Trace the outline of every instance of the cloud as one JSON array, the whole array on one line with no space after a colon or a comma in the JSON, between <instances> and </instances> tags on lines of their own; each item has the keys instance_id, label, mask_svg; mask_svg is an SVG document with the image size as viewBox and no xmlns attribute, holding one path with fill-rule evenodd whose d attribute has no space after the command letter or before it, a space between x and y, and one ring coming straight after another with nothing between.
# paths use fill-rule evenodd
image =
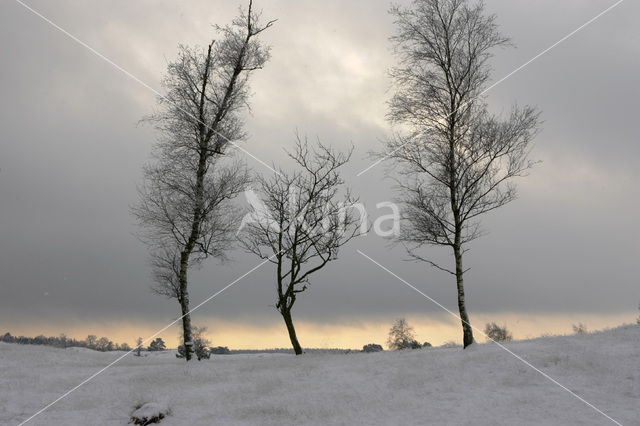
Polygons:
<instances>
[{"instance_id":1,"label":"cloud","mask_svg":"<svg viewBox=\"0 0 640 426\"><path fill-rule=\"evenodd\" d=\"M101 324L118 319L163 323L178 314L177 305L149 293L151 283L145 247L133 236L136 230L128 209L155 136L153 129L135 124L153 109L156 96L19 6L5 1L0 7L3 62L0 110L0 320L10 330L24 322ZM639 297L634 266L640 252L638 175L640 155L636 122L640 60L637 51L638 30L633 18L637 4L626 3L487 94L491 109L505 112L513 102L537 104L546 122L532 155L545 161L521 182L521 199L486 218L488 236L474 243L466 261L472 268L468 278L470 312L485 315L506 310L534 314L577 312L607 315L634 309ZM375 218L375 203L394 198L392 183L384 178L384 167L376 167L358 179L354 175L368 165L367 152L378 147L389 130L385 120L389 83L385 71L394 61L387 38L393 30L387 2L305 2L281 0L262 4L265 17L279 20L265 37L272 46L272 61L253 78L252 112L246 119L250 137L243 147L268 162L281 163L284 147L292 146L294 129L339 147L355 144L354 160L344 175ZM206 45L214 34L211 23L228 23L238 5L221 2L170 3L142 2L54 4L34 1L32 6L156 88L179 43ZM424 265L404 261L403 250L371 235L343 250L340 260L313 278L309 293L301 296L294 312L304 323L337 325L364 318L368 321L400 315L438 315L438 309L354 252L358 247L455 311L455 292L450 278ZM536 2L525 7L501 0L487 5L520 49L495 52L495 78L501 77L597 13L597 6L574 2ZM273 317L273 271L264 266L195 314L249 322ZM232 262L220 266L214 260L192 276L192 301L202 300L259 262L248 255L235 251ZM426 255L449 262L446 250L428 248ZM247 162L258 174L269 172L249 158Z\"/></svg>"}]
</instances>

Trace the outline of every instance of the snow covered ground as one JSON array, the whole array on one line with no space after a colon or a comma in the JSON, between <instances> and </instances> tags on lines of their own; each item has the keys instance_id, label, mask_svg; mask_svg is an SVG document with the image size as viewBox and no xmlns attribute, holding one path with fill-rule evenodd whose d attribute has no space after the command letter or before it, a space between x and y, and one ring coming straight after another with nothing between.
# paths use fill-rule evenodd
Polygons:
<instances>
[{"instance_id":1,"label":"snow covered ground","mask_svg":"<svg viewBox=\"0 0 640 426\"><path fill-rule=\"evenodd\" d=\"M280 354L217 356L208 361L186 363L175 358L172 351L143 357L127 357L28 423L35 425L124 425L137 406L150 402L171 409L161 425L188 425L376 424L393 425L432 424L473 425L577 425L614 423L494 344L480 344L470 350L438 348L398 352L335 354L309 354L298 357ZM506 346L622 424L640 426L640 327L631 325L592 334L544 338L510 343ZM0 343L0 424L18 424L120 355L75 348L65 349Z\"/></svg>"}]
</instances>

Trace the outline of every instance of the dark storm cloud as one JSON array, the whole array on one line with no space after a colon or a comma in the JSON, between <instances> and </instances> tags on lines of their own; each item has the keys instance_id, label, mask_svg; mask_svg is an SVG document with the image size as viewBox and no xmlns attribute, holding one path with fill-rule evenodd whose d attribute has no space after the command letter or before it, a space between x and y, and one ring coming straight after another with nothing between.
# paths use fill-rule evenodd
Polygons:
<instances>
[{"instance_id":1,"label":"dark storm cloud","mask_svg":"<svg viewBox=\"0 0 640 426\"><path fill-rule=\"evenodd\" d=\"M163 320L176 316L176 306L149 293L150 282L145 248L133 236L136 230L128 210L154 137L153 129L135 124L154 107L154 95L10 0L0 5L0 52L2 56L0 116L0 321L6 329L25 320L48 322L71 317L83 322L145 318ZM491 109L505 112L514 102L535 104L542 109L545 123L533 154L544 161L521 185L521 199L487 218L485 225L490 235L474 243L467 259L470 312L525 311L533 313L574 312L605 313L632 310L640 297L634 267L640 253L638 173L640 153L636 120L640 87L640 33L634 20L640 6L626 2L488 93ZM283 147L291 146L295 128L337 146L355 145L354 162L344 174L374 217L389 211L375 211L376 203L394 198L391 182L384 179L384 167L376 167L358 179L355 174L369 165L368 154L389 131L384 116L389 84L385 70L394 62L387 39L393 29L386 2L264 2L264 15L280 19L266 38L272 45L272 60L253 82L252 115L246 116L250 137L244 147L265 161L279 163ZM207 43L212 35L210 23L226 23L237 7L226 3L158 3L70 4L33 1L32 6L156 88L177 43ZM313 279L310 292L299 299L298 316L313 321L340 321L417 312L435 312L439 309L356 253L358 247L450 308L456 308L451 278L421 265L403 261L405 253L372 234L344 249L341 259ZM495 52L495 78L500 78L604 9L602 3L487 1L487 8L498 15L498 22L519 48ZM266 264L203 309L201 314L251 320L273 315L273 273ZM193 275L193 301L201 300L256 265L258 260L238 251L224 266L213 261ZM447 262L447 252L427 248L425 253ZM259 163L246 159L257 172L268 173Z\"/></svg>"}]
</instances>

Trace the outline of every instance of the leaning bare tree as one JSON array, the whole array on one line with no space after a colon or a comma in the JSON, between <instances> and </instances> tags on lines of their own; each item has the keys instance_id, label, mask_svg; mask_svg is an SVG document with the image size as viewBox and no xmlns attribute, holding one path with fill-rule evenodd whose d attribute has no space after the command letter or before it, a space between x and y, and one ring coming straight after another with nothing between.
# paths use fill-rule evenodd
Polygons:
<instances>
[{"instance_id":1,"label":"leaning bare tree","mask_svg":"<svg viewBox=\"0 0 640 426\"><path fill-rule=\"evenodd\" d=\"M412 256L453 275L456 279L459 311L462 323L464 348L474 341L465 303L463 257L468 243L481 235L479 219L481 215L505 205L516 197L516 190L511 179L526 175L533 163L527 159L532 140L537 132L539 113L532 107L514 107L508 117L502 118L489 113L483 95L490 76L489 62L493 48L507 44L508 40L499 33L494 16L485 15L482 2L472 4L465 0L414 0L409 8L394 6L391 11L398 31L392 38L399 63L391 72L395 87L388 115L392 123L404 128L387 142L385 157L391 157L401 166L399 186L405 206L404 227L400 239ZM442 267L418 254L416 249L425 245L444 246L452 248L455 266L451 268Z\"/></svg>"},{"instance_id":2,"label":"leaning bare tree","mask_svg":"<svg viewBox=\"0 0 640 426\"><path fill-rule=\"evenodd\" d=\"M320 143L316 148L310 148L307 142L298 138L295 151L287 154L296 162L298 170L292 173L281 169L272 178L259 178L259 192L264 203L262 211L253 211L252 220L245 221L240 238L243 246L250 252L273 263L276 268L276 278L277 298L275 307L283 317L296 356L302 353L302 348L296 335L291 312L298 295L308 289L310 275L320 270L330 262L337 259L339 248L361 233L360 218L354 211L355 200L345 187L338 169L348 162L351 154L338 153Z\"/></svg>"},{"instance_id":3,"label":"leaning bare tree","mask_svg":"<svg viewBox=\"0 0 640 426\"><path fill-rule=\"evenodd\" d=\"M211 43L205 50L180 46L177 60L169 64L167 73L163 81L167 94L159 98L160 110L149 118L162 134L154 149L154 162L144 169L144 183L139 192L139 202L132 210L143 230L141 234L143 240L150 248L157 293L179 300L181 308L186 361L190 361L192 340L188 285L188 271L190 267L198 265L209 256L223 258L234 239L234 232L239 214L228 202L246 187L247 174L242 165L228 161L229 145L244 138L243 123L240 115L248 99L248 81L251 71L262 68L269 56L269 50L258 41L257 36L272 25L273 20L261 25L250 1L249 9L224 28L218 28L220 39Z\"/></svg>"}]
</instances>

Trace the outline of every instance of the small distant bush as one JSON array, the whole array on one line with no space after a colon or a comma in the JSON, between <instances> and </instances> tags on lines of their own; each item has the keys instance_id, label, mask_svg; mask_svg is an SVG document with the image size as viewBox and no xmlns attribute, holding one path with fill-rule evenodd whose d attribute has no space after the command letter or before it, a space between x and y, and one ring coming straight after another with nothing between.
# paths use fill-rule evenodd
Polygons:
<instances>
[{"instance_id":1,"label":"small distant bush","mask_svg":"<svg viewBox=\"0 0 640 426\"><path fill-rule=\"evenodd\" d=\"M455 348L460 346L459 344L454 341L448 341L439 347L444 348Z\"/></svg>"},{"instance_id":2,"label":"small distant bush","mask_svg":"<svg viewBox=\"0 0 640 426\"><path fill-rule=\"evenodd\" d=\"M582 323L580 323L576 325L575 324L572 326L575 334L583 334L587 332L587 326Z\"/></svg>"},{"instance_id":3,"label":"small distant bush","mask_svg":"<svg viewBox=\"0 0 640 426\"><path fill-rule=\"evenodd\" d=\"M432 343L431 345L430 343L425 341L422 345L423 348L430 348L432 347Z\"/></svg>"},{"instance_id":4,"label":"small distant bush","mask_svg":"<svg viewBox=\"0 0 640 426\"><path fill-rule=\"evenodd\" d=\"M213 347L210 349L210 353L216 355L226 355L231 353L228 347L224 346L216 346L218 347Z\"/></svg>"},{"instance_id":5,"label":"small distant bush","mask_svg":"<svg viewBox=\"0 0 640 426\"><path fill-rule=\"evenodd\" d=\"M421 344L416 340L412 340L409 344L408 348L411 349L420 349L422 348L422 344Z\"/></svg>"},{"instance_id":6,"label":"small distant bush","mask_svg":"<svg viewBox=\"0 0 640 426\"><path fill-rule=\"evenodd\" d=\"M370 353L373 352L378 352L383 351L383 347L381 345L371 343L373 344L368 344L363 346L362 352Z\"/></svg>"},{"instance_id":7,"label":"small distant bush","mask_svg":"<svg viewBox=\"0 0 640 426\"><path fill-rule=\"evenodd\" d=\"M208 348L201 345L197 345L195 341L193 347L192 355L194 355L198 361L205 359L210 359L211 353ZM176 355L177 358L185 358L185 352L184 345L180 345L178 348L178 352Z\"/></svg>"},{"instance_id":8,"label":"small distant bush","mask_svg":"<svg viewBox=\"0 0 640 426\"><path fill-rule=\"evenodd\" d=\"M211 353L207 348L206 346L195 346L194 350L196 357L199 361L203 359L209 359L211 354Z\"/></svg>"},{"instance_id":9,"label":"small distant bush","mask_svg":"<svg viewBox=\"0 0 640 426\"><path fill-rule=\"evenodd\" d=\"M184 345L179 345L177 349L176 357L179 358L185 358L185 352Z\"/></svg>"},{"instance_id":10,"label":"small distant bush","mask_svg":"<svg viewBox=\"0 0 640 426\"><path fill-rule=\"evenodd\" d=\"M486 323L485 329L485 333L489 339L498 342L502 342L511 341L512 337L511 333L507 330L506 326L500 326L495 323L496 322Z\"/></svg>"}]
</instances>

